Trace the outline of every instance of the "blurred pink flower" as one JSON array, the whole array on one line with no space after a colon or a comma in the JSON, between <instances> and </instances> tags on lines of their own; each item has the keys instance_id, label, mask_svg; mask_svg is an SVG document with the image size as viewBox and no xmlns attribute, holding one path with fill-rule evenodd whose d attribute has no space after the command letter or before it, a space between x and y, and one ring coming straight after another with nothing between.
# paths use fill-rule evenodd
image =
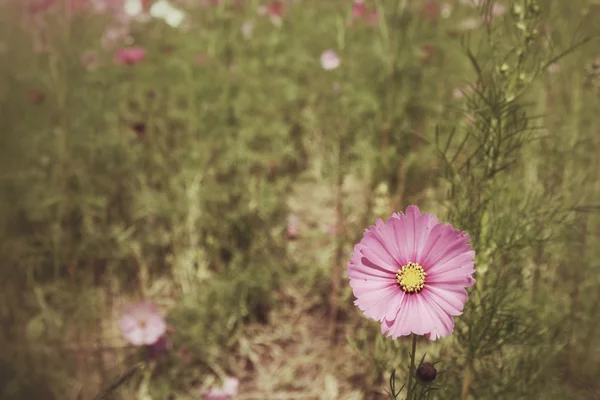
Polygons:
<instances>
[{"instance_id":1,"label":"blurred pink flower","mask_svg":"<svg viewBox=\"0 0 600 400\"><path fill-rule=\"evenodd\" d=\"M281 26L284 9L284 5L282 1L274 0L269 3L258 8L258 12L260 15L264 15L268 16L272 23L277 26Z\"/></svg>"},{"instance_id":2,"label":"blurred pink flower","mask_svg":"<svg viewBox=\"0 0 600 400\"><path fill-rule=\"evenodd\" d=\"M116 15L120 14L124 14L126 0L93 0L92 3L92 8L94 12L99 13L110 13Z\"/></svg>"},{"instance_id":3,"label":"blurred pink flower","mask_svg":"<svg viewBox=\"0 0 600 400\"><path fill-rule=\"evenodd\" d=\"M341 61L339 57L335 51L331 50L327 50L322 53L322 54L320 58L322 68L326 70L331 70L335 69L339 67L341 63Z\"/></svg>"},{"instance_id":4,"label":"blurred pink flower","mask_svg":"<svg viewBox=\"0 0 600 400\"><path fill-rule=\"evenodd\" d=\"M363 0L355 0L352 9L352 14L355 19L359 19L363 17L365 15L366 11L366 7Z\"/></svg>"},{"instance_id":5,"label":"blurred pink flower","mask_svg":"<svg viewBox=\"0 0 600 400\"><path fill-rule=\"evenodd\" d=\"M282 1L274 0L269 3L266 7L266 11L268 15L274 16L281 17L283 16L284 6Z\"/></svg>"},{"instance_id":6,"label":"blurred pink flower","mask_svg":"<svg viewBox=\"0 0 600 400\"><path fill-rule=\"evenodd\" d=\"M56 0L28 0L27 3L27 8L29 13L31 14L35 14L46 11L47 10L54 4Z\"/></svg>"},{"instance_id":7,"label":"blurred pink flower","mask_svg":"<svg viewBox=\"0 0 600 400\"><path fill-rule=\"evenodd\" d=\"M211 388L205 392L204 396L204 400L229 400L238 393L239 384L239 380L236 378L226 378L223 383L223 386L220 388Z\"/></svg>"},{"instance_id":8,"label":"blurred pink flower","mask_svg":"<svg viewBox=\"0 0 600 400\"><path fill-rule=\"evenodd\" d=\"M377 24L379 20L378 14L376 10L371 10L367 9L366 4L365 6L364 0L354 0L352 8L352 17L356 20L363 20L370 24Z\"/></svg>"},{"instance_id":9,"label":"blurred pink flower","mask_svg":"<svg viewBox=\"0 0 600 400\"><path fill-rule=\"evenodd\" d=\"M356 298L355 303L367 317L381 322L381 333L394 338L411 334L428 335L432 341L452 333L454 326L453 316L461 315L467 296L466 288L475 284L473 276L475 252L470 249L469 235L447 224L440 223L436 216L421 212L415 205L407 207L406 214L396 212L385 223L378 218L375 225L365 231L363 239L356 245L348 267L350 285Z\"/></svg>"},{"instance_id":10,"label":"blurred pink flower","mask_svg":"<svg viewBox=\"0 0 600 400\"><path fill-rule=\"evenodd\" d=\"M298 231L299 219L296 215L290 215L288 219L287 234L288 239L292 240L296 239L298 235Z\"/></svg>"},{"instance_id":11,"label":"blurred pink flower","mask_svg":"<svg viewBox=\"0 0 600 400\"><path fill-rule=\"evenodd\" d=\"M120 330L127 341L136 346L151 345L157 342L164 334L166 330L166 324L162 313L152 304L148 302L132 303L125 306L124 311L120 319L119 324Z\"/></svg>"},{"instance_id":12,"label":"blurred pink flower","mask_svg":"<svg viewBox=\"0 0 600 400\"><path fill-rule=\"evenodd\" d=\"M109 27L105 30L103 35L101 41L102 46L106 49L114 48L114 46L125 39L130 34L130 30L128 25L124 24L114 25Z\"/></svg>"},{"instance_id":13,"label":"blurred pink flower","mask_svg":"<svg viewBox=\"0 0 600 400\"><path fill-rule=\"evenodd\" d=\"M146 52L144 48L140 47L127 47L118 49L115 55L115 61L120 64L131 65L135 64L139 62L145 58Z\"/></svg>"}]
</instances>

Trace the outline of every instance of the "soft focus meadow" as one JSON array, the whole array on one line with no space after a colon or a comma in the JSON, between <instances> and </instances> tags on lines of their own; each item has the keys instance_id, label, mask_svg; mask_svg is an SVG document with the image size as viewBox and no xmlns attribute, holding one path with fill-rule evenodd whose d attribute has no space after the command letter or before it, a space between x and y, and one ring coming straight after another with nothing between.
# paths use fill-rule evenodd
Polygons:
<instances>
[{"instance_id":1,"label":"soft focus meadow","mask_svg":"<svg viewBox=\"0 0 600 400\"><path fill-rule=\"evenodd\" d=\"M411 336L383 337L381 323L365 317L349 281L349 269L354 249L369 227L412 205L467 233L475 256L475 274L461 313L445 338L417 337L416 363L425 362L416 374L431 387L417 399L600 399L600 41L600 2L593 0L169 0L2 0L0 4L0 399L209 399L406 399L385 393L414 377L407 368L413 355ZM421 291L413 277L398 273L398 284Z\"/></svg>"}]
</instances>

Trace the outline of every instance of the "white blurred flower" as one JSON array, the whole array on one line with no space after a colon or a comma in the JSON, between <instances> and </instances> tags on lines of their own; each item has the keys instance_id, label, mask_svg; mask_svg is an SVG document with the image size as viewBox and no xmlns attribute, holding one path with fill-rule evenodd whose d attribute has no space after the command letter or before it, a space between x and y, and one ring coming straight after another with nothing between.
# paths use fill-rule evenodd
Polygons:
<instances>
[{"instance_id":1,"label":"white blurred flower","mask_svg":"<svg viewBox=\"0 0 600 400\"><path fill-rule=\"evenodd\" d=\"M447 2L445 2L441 4L440 10L440 14L442 18L446 19L450 17L452 13L453 9L452 10L452 5Z\"/></svg>"},{"instance_id":2,"label":"white blurred flower","mask_svg":"<svg viewBox=\"0 0 600 400\"><path fill-rule=\"evenodd\" d=\"M462 20L459 24L459 29L464 30L472 30L476 29L481 26L482 22L481 19L475 18L469 18Z\"/></svg>"},{"instance_id":3,"label":"white blurred flower","mask_svg":"<svg viewBox=\"0 0 600 400\"><path fill-rule=\"evenodd\" d=\"M247 21L242 24L241 28L241 32L243 36L246 40L248 40L252 37L254 29L254 25L252 21Z\"/></svg>"},{"instance_id":4,"label":"white blurred flower","mask_svg":"<svg viewBox=\"0 0 600 400\"><path fill-rule=\"evenodd\" d=\"M185 13L182 11L174 7L166 0L160 0L155 2L150 9L150 14L155 18L164 20L167 24L175 28L179 27L185 18Z\"/></svg>"},{"instance_id":5,"label":"white blurred flower","mask_svg":"<svg viewBox=\"0 0 600 400\"><path fill-rule=\"evenodd\" d=\"M322 53L322 54L320 58L321 64L323 69L328 70L332 70L338 68L340 65L341 61L339 57L335 51L331 50L327 50Z\"/></svg>"}]
</instances>

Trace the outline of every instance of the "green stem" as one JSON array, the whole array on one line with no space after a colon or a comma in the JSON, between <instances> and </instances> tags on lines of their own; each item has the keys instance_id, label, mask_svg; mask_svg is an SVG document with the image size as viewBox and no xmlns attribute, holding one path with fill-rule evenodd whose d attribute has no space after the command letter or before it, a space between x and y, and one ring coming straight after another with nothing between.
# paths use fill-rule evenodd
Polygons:
<instances>
[{"instance_id":1,"label":"green stem","mask_svg":"<svg viewBox=\"0 0 600 400\"><path fill-rule=\"evenodd\" d=\"M407 395L406 400L412 400L414 396L412 388L413 374L414 376L415 366L415 357L416 349L417 335L413 334L412 335L412 340L411 361L409 371L408 381L407 388Z\"/></svg>"}]
</instances>

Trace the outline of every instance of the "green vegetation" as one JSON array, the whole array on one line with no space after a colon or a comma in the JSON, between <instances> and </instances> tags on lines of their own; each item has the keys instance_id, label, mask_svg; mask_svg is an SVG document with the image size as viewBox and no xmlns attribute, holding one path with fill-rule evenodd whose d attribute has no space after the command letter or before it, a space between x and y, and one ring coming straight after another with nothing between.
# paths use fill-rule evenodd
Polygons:
<instances>
[{"instance_id":1,"label":"green vegetation","mask_svg":"<svg viewBox=\"0 0 600 400\"><path fill-rule=\"evenodd\" d=\"M435 342L420 338L417 357L425 356L441 371L429 399L591 399L600 397L600 217L600 116L599 5L591 0L518 0L504 3L504 14L488 0L476 7L465 1L367 0L363 16L353 15L351 1L285 1L282 18L257 13L260 1L193 2L177 5L187 13L183 25L174 28L160 19L131 22L129 37L107 44L107 28L115 27L114 16L75 8L65 13L66 0L32 16L17 0L0 3L0 399L88 399L110 387L112 399L198 399L204 390L229 375L240 379L239 399L383 399L392 369L403 383L411 340L381 338L379 324L360 315L345 272L353 248L367 227L412 203L469 233L476 253L476 281L452 336ZM166 314L171 347L167 354L138 369L146 354L126 344L117 325L123 304L147 297ZM114 62L115 51L126 44L145 48L145 58L128 66ZM320 55L330 48L340 56L339 67L323 69Z\"/></svg>"}]
</instances>

